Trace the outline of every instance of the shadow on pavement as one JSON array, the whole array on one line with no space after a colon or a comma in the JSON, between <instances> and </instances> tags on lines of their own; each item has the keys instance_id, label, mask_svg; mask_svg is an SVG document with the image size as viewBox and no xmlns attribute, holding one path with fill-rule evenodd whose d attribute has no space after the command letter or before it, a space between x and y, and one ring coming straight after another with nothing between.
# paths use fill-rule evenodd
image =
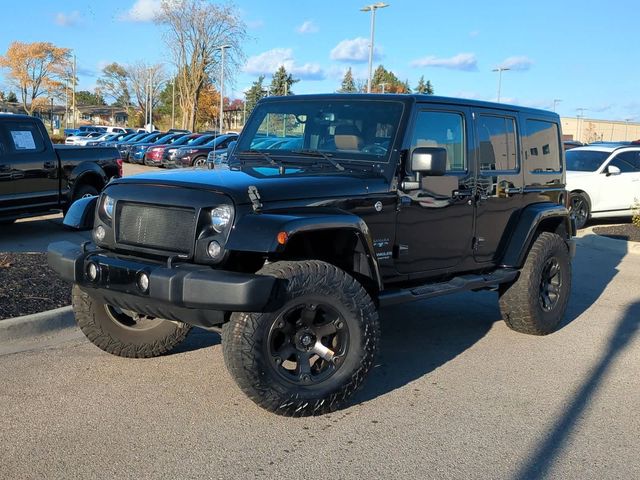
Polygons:
<instances>
[{"instance_id":1,"label":"shadow on pavement","mask_svg":"<svg viewBox=\"0 0 640 480\"><path fill-rule=\"evenodd\" d=\"M189 333L186 339L179 345L168 353L170 355L193 351L221 344L221 339L220 335L214 332L210 332L199 328L193 328Z\"/></svg>"},{"instance_id":2,"label":"shadow on pavement","mask_svg":"<svg viewBox=\"0 0 640 480\"><path fill-rule=\"evenodd\" d=\"M559 455L577 422L582 416L592 397L606 377L611 366L620 355L631 343L640 329L640 301L629 307L620 321L610 339L603 356L590 373L587 380L576 393L569 406L556 423L547 437L542 440L526 463L513 478L517 479L536 479L545 477L548 473L555 460Z\"/></svg>"},{"instance_id":3,"label":"shadow on pavement","mask_svg":"<svg viewBox=\"0 0 640 480\"><path fill-rule=\"evenodd\" d=\"M486 335L494 322L501 320L495 293L484 292L482 293L466 293L413 303L397 307L384 309L381 313L381 352L379 358L362 390L354 397L354 403L367 401L402 387L443 365L465 351Z\"/></svg>"},{"instance_id":4,"label":"shadow on pavement","mask_svg":"<svg viewBox=\"0 0 640 480\"><path fill-rule=\"evenodd\" d=\"M381 311L382 328L381 351L379 359L363 389L355 396L354 403L370 400L401 387L427 374L458 356L485 336L494 322L501 321L496 292L467 293L408 304ZM595 303L618 272L617 268L624 255L608 252L601 252L588 248L579 248L573 263L572 293L564 320L559 329L567 326Z\"/></svg>"},{"instance_id":5,"label":"shadow on pavement","mask_svg":"<svg viewBox=\"0 0 640 480\"><path fill-rule=\"evenodd\" d=\"M46 252L49 243L65 240L79 244L91 238L90 232L86 231L82 232L68 229L62 225L63 216L59 215L48 215L48 216L19 221L10 225L0 225L0 252Z\"/></svg>"}]
</instances>

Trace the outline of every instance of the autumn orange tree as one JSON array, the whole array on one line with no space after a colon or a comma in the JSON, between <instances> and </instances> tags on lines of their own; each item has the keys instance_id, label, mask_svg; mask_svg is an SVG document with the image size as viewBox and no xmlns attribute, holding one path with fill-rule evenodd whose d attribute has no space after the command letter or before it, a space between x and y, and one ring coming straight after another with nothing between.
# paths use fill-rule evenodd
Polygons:
<instances>
[{"instance_id":1,"label":"autumn orange tree","mask_svg":"<svg viewBox=\"0 0 640 480\"><path fill-rule=\"evenodd\" d=\"M17 88L26 114L32 115L39 105L46 101L45 96L57 96L64 87L63 78L70 59L70 49L58 47L51 43L47 42L21 43L16 41L11 43L5 55L0 57L0 67L8 69L7 81Z\"/></svg>"}]
</instances>

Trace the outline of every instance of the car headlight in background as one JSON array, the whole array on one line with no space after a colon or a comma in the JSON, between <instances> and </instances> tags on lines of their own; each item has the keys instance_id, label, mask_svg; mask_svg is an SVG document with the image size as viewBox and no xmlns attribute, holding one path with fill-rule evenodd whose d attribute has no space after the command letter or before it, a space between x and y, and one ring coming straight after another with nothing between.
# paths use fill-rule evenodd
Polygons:
<instances>
[{"instance_id":1,"label":"car headlight in background","mask_svg":"<svg viewBox=\"0 0 640 480\"><path fill-rule=\"evenodd\" d=\"M232 206L227 205L222 205L215 208L211 210L211 222L213 227L216 232L221 233L230 223L233 212Z\"/></svg>"},{"instance_id":2,"label":"car headlight in background","mask_svg":"<svg viewBox=\"0 0 640 480\"><path fill-rule=\"evenodd\" d=\"M114 199L111 197L107 195L105 195L103 199L102 205L102 209L107 218L111 220L113 216L113 211L115 203Z\"/></svg>"}]
</instances>

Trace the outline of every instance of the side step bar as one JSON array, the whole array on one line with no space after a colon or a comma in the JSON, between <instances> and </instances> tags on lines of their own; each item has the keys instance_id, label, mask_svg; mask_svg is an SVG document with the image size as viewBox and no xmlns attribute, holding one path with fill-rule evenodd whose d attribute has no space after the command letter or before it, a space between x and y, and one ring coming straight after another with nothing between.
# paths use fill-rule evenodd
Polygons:
<instances>
[{"instance_id":1,"label":"side step bar","mask_svg":"<svg viewBox=\"0 0 640 480\"><path fill-rule=\"evenodd\" d=\"M379 300L380 306L389 306L417 300L421 300L448 294L471 290L493 288L497 287L500 284L512 281L517 277L519 271L505 268L486 274L472 274L456 277L447 282L431 283L404 289L390 290L383 293L379 296Z\"/></svg>"}]
</instances>

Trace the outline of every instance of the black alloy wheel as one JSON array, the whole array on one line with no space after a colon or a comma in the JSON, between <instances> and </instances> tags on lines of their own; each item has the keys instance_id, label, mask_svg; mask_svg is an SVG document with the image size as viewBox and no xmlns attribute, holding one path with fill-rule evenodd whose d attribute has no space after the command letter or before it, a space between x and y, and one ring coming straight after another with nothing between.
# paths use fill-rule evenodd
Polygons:
<instances>
[{"instance_id":1,"label":"black alloy wheel","mask_svg":"<svg viewBox=\"0 0 640 480\"><path fill-rule=\"evenodd\" d=\"M559 301L562 284L562 272L559 261L556 257L552 257L547 260L542 271L540 286L540 294L539 299L543 310L549 312L553 310Z\"/></svg>"},{"instance_id":2,"label":"black alloy wheel","mask_svg":"<svg viewBox=\"0 0 640 480\"><path fill-rule=\"evenodd\" d=\"M270 330L267 342L268 354L272 360L272 365L278 375L290 382L300 385L311 385L323 382L334 374L347 353L349 341L349 329L343 317L336 309L325 303L309 303L295 306L282 313L277 317Z\"/></svg>"},{"instance_id":3,"label":"black alloy wheel","mask_svg":"<svg viewBox=\"0 0 640 480\"><path fill-rule=\"evenodd\" d=\"M572 193L570 197L570 210L575 218L576 226L577 230L583 228L589 219L590 215L590 207L589 203L587 199L584 194L578 193Z\"/></svg>"}]
</instances>

